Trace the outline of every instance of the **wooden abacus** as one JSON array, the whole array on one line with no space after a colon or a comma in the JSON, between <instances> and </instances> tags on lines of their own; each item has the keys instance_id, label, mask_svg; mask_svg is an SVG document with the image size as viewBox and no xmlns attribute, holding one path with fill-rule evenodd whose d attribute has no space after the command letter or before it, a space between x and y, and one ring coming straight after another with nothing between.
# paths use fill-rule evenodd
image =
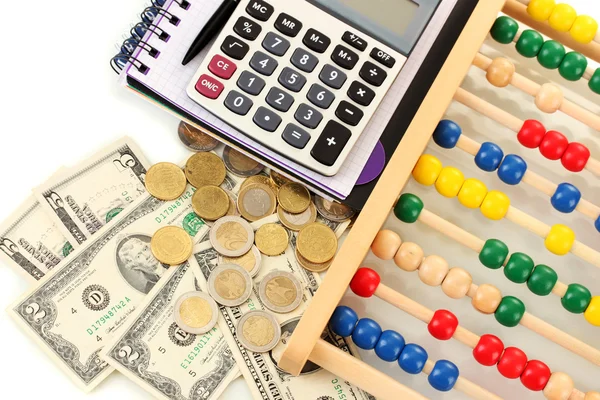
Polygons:
<instances>
[{"instance_id":1,"label":"wooden abacus","mask_svg":"<svg viewBox=\"0 0 600 400\"><path fill-rule=\"evenodd\" d=\"M542 67L557 69L566 81L587 80L592 93L600 94L600 69L589 68L586 57L600 63L600 37L596 21L552 0L489 0L479 3L358 218L335 259L324 281L291 338L278 366L297 376L309 360L382 399L419 399L423 396L376 369L341 351L320 338L327 324L338 335L351 338L358 347L375 352L383 361L397 361L401 369L411 374L426 373L431 386L440 391L456 389L476 399L494 399L498 396L460 376L455 365L448 360L428 361L425 349L417 345L407 345L399 332L383 330L378 323L368 318L360 319L354 309L338 305L349 287L360 297L376 296L427 324L428 332L438 340L456 339L472 349L475 360L485 366L496 366L502 375L510 379L520 378L525 387L533 391L542 391L547 399L600 400L600 394L592 389L578 390L569 374L550 370L542 361L528 359L524 352L515 347L506 347L498 337L488 333L479 336L460 325L455 315L446 310L433 311L382 283L378 273L368 268L359 268L369 251L382 260L393 260L403 271L417 271L422 282L429 286L440 286L447 296L454 299L470 297L474 308L483 314L493 314L498 322L506 327L523 326L589 361L592 369L600 365L600 351L526 311L523 302L514 296L503 296L498 288L486 283L476 285L470 273L463 268L451 268L441 256L426 256L416 243L403 242L397 233L381 229L391 211L403 223L422 222L478 253L480 262L490 269L503 269L505 276L514 283L524 283L537 296L558 295L567 312L581 314L594 327L600 326L600 296L593 296L584 285L560 283L556 270L545 265L536 265L528 255L518 252L509 255L508 247L498 239L478 237L429 211L417 196L402 192L411 174L416 182L434 188L447 198L458 197L460 204L471 209L479 209L490 220L508 219L542 237L546 248L556 256L571 253L600 268L600 252L578 241L570 228L561 224L550 226L511 205L509 197L499 190L490 190L478 179L466 179L459 169L444 166L435 156L422 153L430 139L444 149L458 148L475 157L475 163L482 171L497 172L500 182L513 186L524 182L549 197L552 207L562 213L581 212L600 232L600 207L583 198L577 186L566 182L558 184L530 170L522 157L505 153L494 142L478 143L466 136L455 122L441 119L453 99L516 133L518 142L525 147L538 150L547 160L559 160L568 172L577 173L586 170L600 177L600 164L586 145L566 139L570 135L550 130L534 119L522 120L459 87L471 65L485 71L488 82L496 87L515 86L533 97L539 110L546 113L562 112L600 131L600 117L566 98L559 87L549 82L537 83L518 73L514 65L504 57L492 59L478 52L488 32L495 41L505 44L515 42L518 53L527 58L537 57ZM532 28L522 30L516 20ZM562 44L575 51L568 54ZM541 33L555 40L544 40Z\"/></svg>"}]
</instances>

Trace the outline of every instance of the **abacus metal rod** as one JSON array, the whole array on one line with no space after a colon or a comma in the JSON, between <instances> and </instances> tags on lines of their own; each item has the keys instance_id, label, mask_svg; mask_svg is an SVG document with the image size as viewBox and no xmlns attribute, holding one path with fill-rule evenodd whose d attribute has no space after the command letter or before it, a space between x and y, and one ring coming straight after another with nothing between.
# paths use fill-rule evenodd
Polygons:
<instances>
[{"instance_id":1,"label":"abacus metal rod","mask_svg":"<svg viewBox=\"0 0 600 400\"><path fill-rule=\"evenodd\" d=\"M454 100L488 117L516 133L520 131L524 123L525 122L504 110L492 104L461 88L459 88L455 94ZM585 167L589 171L595 175L600 177L600 162L594 158L590 157Z\"/></svg>"},{"instance_id":2,"label":"abacus metal rod","mask_svg":"<svg viewBox=\"0 0 600 400\"><path fill-rule=\"evenodd\" d=\"M580 121L593 129L600 131L600 116L599 116L569 100L563 99L559 109L566 114ZM516 72L511 79L511 84L526 93L534 97L539 93L542 86L535 82ZM492 59L478 52L473 62L473 65L481 70L486 71L492 63Z\"/></svg>"},{"instance_id":3,"label":"abacus metal rod","mask_svg":"<svg viewBox=\"0 0 600 400\"><path fill-rule=\"evenodd\" d=\"M529 169L528 168L522 179L522 181L548 196L552 197L556 191L558 185L545 178ZM476 156L481 146L481 144L470 138L464 135L461 135L458 140L456 146L458 148L473 156ZM577 211L590 218L596 220L600 214L600 207L582 198L576 208Z\"/></svg>"}]
</instances>

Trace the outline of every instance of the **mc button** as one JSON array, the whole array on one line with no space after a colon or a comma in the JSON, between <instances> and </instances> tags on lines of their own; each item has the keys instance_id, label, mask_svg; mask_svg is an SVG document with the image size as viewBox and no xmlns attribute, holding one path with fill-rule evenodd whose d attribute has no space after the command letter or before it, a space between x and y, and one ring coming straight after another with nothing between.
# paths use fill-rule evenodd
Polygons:
<instances>
[{"instance_id":1,"label":"mc button","mask_svg":"<svg viewBox=\"0 0 600 400\"><path fill-rule=\"evenodd\" d=\"M220 82L208 75L204 74L200 76L200 77L195 87L198 92L204 96L210 99L217 99L224 89L224 85Z\"/></svg>"}]
</instances>

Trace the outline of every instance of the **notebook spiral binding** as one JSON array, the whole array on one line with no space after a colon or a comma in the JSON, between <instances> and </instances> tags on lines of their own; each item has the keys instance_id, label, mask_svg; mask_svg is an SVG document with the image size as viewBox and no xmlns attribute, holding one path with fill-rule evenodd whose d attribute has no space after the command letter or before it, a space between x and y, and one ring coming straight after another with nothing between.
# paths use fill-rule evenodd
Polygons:
<instances>
[{"instance_id":1,"label":"notebook spiral binding","mask_svg":"<svg viewBox=\"0 0 600 400\"><path fill-rule=\"evenodd\" d=\"M158 58L161 52L142 39L150 32L161 40L167 42L170 37L169 33L157 26L155 22L159 16L163 17L175 27L180 23L180 19L163 8L167 0L151 0L152 5L144 9L140 15L141 21L131 28L130 33L131 36L122 43L119 53L111 59L110 64L113 70L118 74L129 64L132 64L140 73L147 74L150 68L134 56L136 49L140 48L147 52L151 57ZM186 0L174 0L182 8L186 10L190 7L190 2Z\"/></svg>"}]
</instances>

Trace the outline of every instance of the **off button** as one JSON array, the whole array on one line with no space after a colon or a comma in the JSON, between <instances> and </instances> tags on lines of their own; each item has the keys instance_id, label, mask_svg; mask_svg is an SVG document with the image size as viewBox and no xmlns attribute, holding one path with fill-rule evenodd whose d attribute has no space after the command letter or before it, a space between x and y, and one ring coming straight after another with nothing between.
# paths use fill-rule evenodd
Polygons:
<instances>
[{"instance_id":1,"label":"off button","mask_svg":"<svg viewBox=\"0 0 600 400\"><path fill-rule=\"evenodd\" d=\"M204 74L200 76L200 77L195 87L198 92L204 96L210 99L217 99L224 89L224 85L220 82L208 75Z\"/></svg>"},{"instance_id":2,"label":"off button","mask_svg":"<svg viewBox=\"0 0 600 400\"><path fill-rule=\"evenodd\" d=\"M392 56L382 50L378 49L379 48L375 48L371 51L370 55L373 59L379 62L385 66L389 68L391 68L395 65L396 61Z\"/></svg>"}]
</instances>

